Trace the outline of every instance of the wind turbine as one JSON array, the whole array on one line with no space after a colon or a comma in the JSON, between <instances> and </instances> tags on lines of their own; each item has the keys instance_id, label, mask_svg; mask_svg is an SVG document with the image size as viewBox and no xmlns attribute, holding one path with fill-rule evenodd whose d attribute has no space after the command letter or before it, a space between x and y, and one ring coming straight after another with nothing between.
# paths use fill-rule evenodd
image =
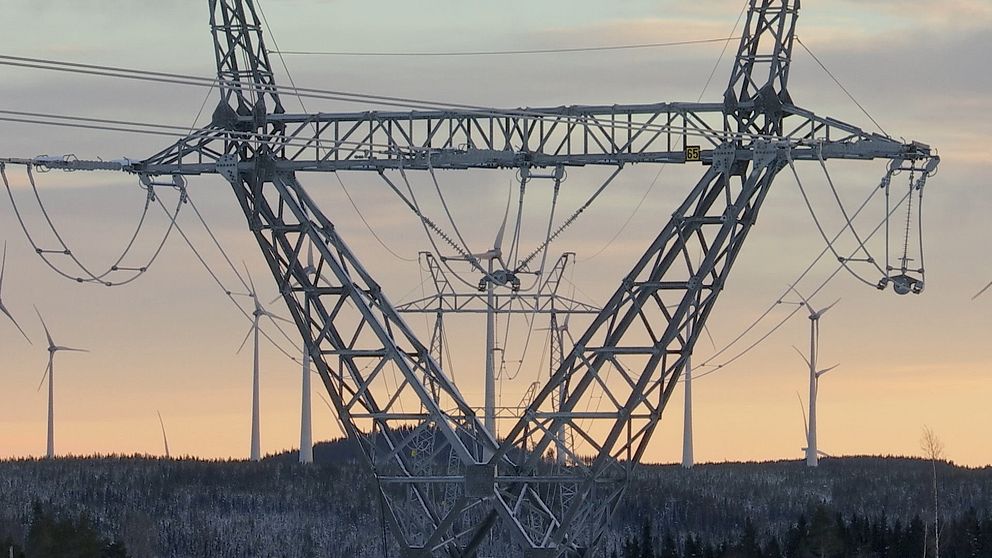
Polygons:
<instances>
[{"instance_id":1,"label":"wind turbine","mask_svg":"<svg viewBox=\"0 0 992 558\"><path fill-rule=\"evenodd\" d=\"M480 282L479 291L485 289L487 295L486 328L486 357L484 426L495 438L497 435L495 405L496 392L495 377L495 310L494 291L497 281L501 284L514 280L508 273L494 271L494 261L499 261L504 271L507 266L503 260L503 252L502 248L512 197L512 190L508 198L503 220L495 239L492 250L479 254L470 254L466 257L453 257L445 259L470 261L485 260L487 264L487 276Z\"/></svg>"},{"instance_id":2,"label":"wind turbine","mask_svg":"<svg viewBox=\"0 0 992 558\"><path fill-rule=\"evenodd\" d=\"M312 414L311 405L311 358L309 349L305 339L303 345L301 416L301 425L299 463L304 464L313 464ZM311 240L308 244L307 265L304 270L307 277L317 276L313 258L313 244Z\"/></svg>"},{"instance_id":3,"label":"wind turbine","mask_svg":"<svg viewBox=\"0 0 992 558\"><path fill-rule=\"evenodd\" d=\"M38 388L39 392L44 383L47 376L48 382L48 420L47 451L46 456L50 459L55 457L54 442L54 388L53 384L54 370L54 358L56 353L61 351L72 352L89 352L88 350L72 348L58 345L54 342L45 322L36 306L35 309L43 326L47 338L49 355L47 367Z\"/></svg>"},{"instance_id":4,"label":"wind turbine","mask_svg":"<svg viewBox=\"0 0 992 558\"><path fill-rule=\"evenodd\" d=\"M4 314L17 328L25 339L31 344L33 344L24 331L5 306L2 300L2 288L4 275L5 271L6 251L7 246L5 241L4 246L2 261L0 264L0 313Z\"/></svg>"},{"instance_id":5,"label":"wind turbine","mask_svg":"<svg viewBox=\"0 0 992 558\"><path fill-rule=\"evenodd\" d=\"M251 290L249 294L254 303L253 322L251 327L245 337L236 354L240 354L249 338L254 334L252 410L251 442L250 457L251 461L256 462L261 460L260 442L259 391L259 370L260 324L261 318L266 317L275 324L275 320L288 321L270 312L263 307L258 299L257 291L246 265L246 271Z\"/></svg>"},{"instance_id":6,"label":"wind turbine","mask_svg":"<svg viewBox=\"0 0 992 558\"><path fill-rule=\"evenodd\" d=\"M686 469L692 469L694 464L693 426L692 401L692 381L691 354L686 356L686 363L684 375L685 388L683 446L682 467Z\"/></svg>"},{"instance_id":7,"label":"wind turbine","mask_svg":"<svg viewBox=\"0 0 992 558\"><path fill-rule=\"evenodd\" d=\"M693 399L692 388L692 381L691 352L686 358L686 364L683 381L685 385L684 402L683 454L682 459L682 467L686 469L690 469L694 467L693 413L692 404ZM707 326L704 326L704 331L709 339L715 351L716 347L714 339Z\"/></svg>"},{"instance_id":8,"label":"wind turbine","mask_svg":"<svg viewBox=\"0 0 992 558\"><path fill-rule=\"evenodd\" d=\"M805 449L807 467L818 467L820 453L817 446L817 402L818 386L820 377L833 370L839 365L824 369L817 369L817 359L819 351L819 320L831 309L838 304L840 300L818 311L813 308L808 301L800 295L802 302L796 304L803 306L809 311L810 329L810 355L808 359L798 348L793 347L808 366L809 374L809 422L806 430L807 444Z\"/></svg>"}]
</instances>

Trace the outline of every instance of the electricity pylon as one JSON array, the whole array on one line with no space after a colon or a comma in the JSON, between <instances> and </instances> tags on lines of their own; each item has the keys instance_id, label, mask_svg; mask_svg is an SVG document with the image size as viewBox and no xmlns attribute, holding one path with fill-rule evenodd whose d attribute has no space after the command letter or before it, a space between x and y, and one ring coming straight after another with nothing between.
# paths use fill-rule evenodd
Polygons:
<instances>
[{"instance_id":1,"label":"electricity pylon","mask_svg":"<svg viewBox=\"0 0 992 558\"><path fill-rule=\"evenodd\" d=\"M560 293L561 282L568 266L574 265L575 253L562 254L553 266L536 279L534 288L529 292L519 291L508 281L498 284L483 276L478 289L468 292L456 288L456 284L431 252L424 252L419 255L420 265L427 270L434 285L434 293L396 307L400 314L434 314L434 326L431 341L431 354L439 364L442 360L442 347L445 316L456 314L484 314L486 318L486 377L483 416L493 423L486 428L495 433L499 414L496 407L495 388L495 353L503 350L497 343L494 325L496 316L522 315L526 316L549 315L555 325L558 314L575 314L594 315L600 313L598 308ZM471 255L491 266L499 258L494 256L500 249L502 226L494 249L486 253ZM563 333L554 325L555 332L552 336L552 358L562 351L553 344ZM507 275L511 275L501 261L499 269ZM446 258L450 261L463 258Z\"/></svg>"},{"instance_id":2,"label":"electricity pylon","mask_svg":"<svg viewBox=\"0 0 992 558\"><path fill-rule=\"evenodd\" d=\"M70 170L116 169L146 177L218 174L230 183L349 437L359 440L366 464L378 477L385 518L404 558L468 557L499 552L534 558L594 555L633 470L645 452L695 345L778 173L790 162L885 159L925 176L938 161L928 145L895 140L796 106L788 88L800 0L752 0L726 92L719 102L576 106L505 110L448 107L437 110L294 114L286 112L253 0L208 0L220 96L210 124L151 157L118 161L55 161L45 166ZM617 168L636 163L701 165L702 176L512 428L499 442L404 320L333 222L297 179L304 172L372 171L381 174L441 169L516 169L597 166ZM327 284L306 273L300 254L310 240L318 250L318 266ZM549 467L544 452L562 445L574 453L570 468ZM567 385L567 399L555 405L561 386ZM431 447L434 455L425 460L417 447ZM571 446L559 439L565 431L577 441Z\"/></svg>"}]
</instances>

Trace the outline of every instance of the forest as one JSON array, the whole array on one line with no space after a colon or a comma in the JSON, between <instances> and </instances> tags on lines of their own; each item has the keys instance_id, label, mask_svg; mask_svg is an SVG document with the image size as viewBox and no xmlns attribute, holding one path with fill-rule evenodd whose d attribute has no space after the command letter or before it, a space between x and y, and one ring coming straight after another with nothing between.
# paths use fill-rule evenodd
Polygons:
<instances>
[{"instance_id":1,"label":"forest","mask_svg":"<svg viewBox=\"0 0 992 558\"><path fill-rule=\"evenodd\" d=\"M118 558L283 556L288 557L376 558L396 554L381 542L382 525L373 480L358 463L347 442L318 444L315 466L300 466L291 452L270 456L260 463L123 456L0 461L0 550L26 557ZM931 462L916 459L875 457L826 458L816 470L798 461L700 465L689 471L673 465L647 465L639 467L605 544L606 555L621 558L731 557L764 558L935 556L934 517ZM937 466L941 558L992 557L992 468L971 469L940 461Z\"/></svg>"}]
</instances>

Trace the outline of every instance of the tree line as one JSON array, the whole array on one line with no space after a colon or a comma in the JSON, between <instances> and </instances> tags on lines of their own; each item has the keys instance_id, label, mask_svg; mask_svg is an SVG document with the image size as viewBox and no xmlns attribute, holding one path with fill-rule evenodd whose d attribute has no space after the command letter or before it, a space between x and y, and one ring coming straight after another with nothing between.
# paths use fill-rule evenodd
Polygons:
<instances>
[{"instance_id":1,"label":"tree line","mask_svg":"<svg viewBox=\"0 0 992 558\"><path fill-rule=\"evenodd\" d=\"M937 557L933 527L917 515L905 524L901 520L892 521L884 515L873 518L856 515L845 516L819 504L808 514L802 514L783 536L761 535L753 522L747 520L740 535L734 541L713 541L691 534L678 539L670 533L656 537L649 521L645 521L638 536L633 536L614 546L610 553L611 558L878 558ZM944 519L941 529L941 549L939 558L992 558L992 518L972 509L957 517Z\"/></svg>"}]
</instances>

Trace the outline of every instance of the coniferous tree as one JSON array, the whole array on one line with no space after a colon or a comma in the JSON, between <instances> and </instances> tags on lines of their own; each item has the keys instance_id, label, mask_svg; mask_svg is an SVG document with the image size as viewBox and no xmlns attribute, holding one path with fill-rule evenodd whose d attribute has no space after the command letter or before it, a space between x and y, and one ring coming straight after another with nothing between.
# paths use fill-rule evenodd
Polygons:
<instances>
[{"instance_id":1,"label":"coniferous tree","mask_svg":"<svg viewBox=\"0 0 992 558\"><path fill-rule=\"evenodd\" d=\"M658 555L661 558L681 558L678 547L674 539L669 532L664 538Z\"/></svg>"},{"instance_id":2,"label":"coniferous tree","mask_svg":"<svg viewBox=\"0 0 992 558\"><path fill-rule=\"evenodd\" d=\"M806 554L815 558L831 558L839 555L843 550L843 542L838 532L838 526L826 507L820 505L815 508L810 521L809 533L802 548Z\"/></svg>"}]
</instances>

